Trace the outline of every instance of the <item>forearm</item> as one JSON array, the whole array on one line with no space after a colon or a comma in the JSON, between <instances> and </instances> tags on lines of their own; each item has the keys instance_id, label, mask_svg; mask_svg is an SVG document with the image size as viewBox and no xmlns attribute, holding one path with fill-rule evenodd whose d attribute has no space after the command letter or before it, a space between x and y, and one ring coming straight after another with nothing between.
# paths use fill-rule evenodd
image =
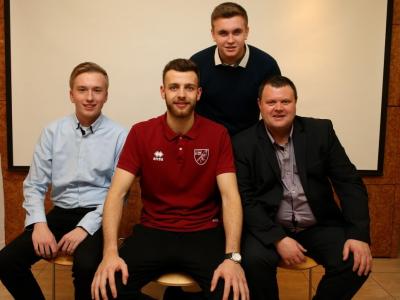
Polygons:
<instances>
[{"instance_id":1,"label":"forearm","mask_svg":"<svg viewBox=\"0 0 400 300\"><path fill-rule=\"evenodd\" d=\"M225 249L226 253L236 252L240 252L240 245L242 226L242 222L243 218L242 209L239 196L236 200L230 198L228 203L228 201L223 201L223 220L226 242Z\"/></svg>"},{"instance_id":2,"label":"forearm","mask_svg":"<svg viewBox=\"0 0 400 300\"><path fill-rule=\"evenodd\" d=\"M242 207L237 185L236 176L234 173L226 173L217 176L217 181L218 185L221 195L222 199L222 203L223 221L225 233L226 241L226 253L235 252L240 252L240 243L243 219L243 214Z\"/></svg>"},{"instance_id":3,"label":"forearm","mask_svg":"<svg viewBox=\"0 0 400 300\"><path fill-rule=\"evenodd\" d=\"M36 152L33 161L28 174L23 183L23 190L24 200L22 205L26 212L25 227L35 223L40 222L46 222L46 216L44 202L46 194L48 190L48 185L50 184L51 168L50 164L45 161L41 161Z\"/></svg>"},{"instance_id":4,"label":"forearm","mask_svg":"<svg viewBox=\"0 0 400 300\"><path fill-rule=\"evenodd\" d=\"M134 175L124 170L117 168L113 178L111 186L109 191L104 205L103 216L103 235L104 239L103 256L105 256L108 254L116 254L118 250L118 231L121 218L124 200L135 177Z\"/></svg>"},{"instance_id":5,"label":"forearm","mask_svg":"<svg viewBox=\"0 0 400 300\"><path fill-rule=\"evenodd\" d=\"M113 253L117 253L118 249L118 242L117 244L118 236L118 230L122 214L123 204L123 198L119 199L118 195L115 195L111 189L104 204L103 219L103 235L104 239L103 256Z\"/></svg>"}]
</instances>

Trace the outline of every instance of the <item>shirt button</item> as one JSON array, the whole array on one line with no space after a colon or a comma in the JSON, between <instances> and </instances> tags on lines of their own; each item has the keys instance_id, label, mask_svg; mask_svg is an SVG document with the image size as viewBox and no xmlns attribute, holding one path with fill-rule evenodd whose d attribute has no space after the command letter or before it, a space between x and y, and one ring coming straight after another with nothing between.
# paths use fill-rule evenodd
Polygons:
<instances>
[{"instance_id":1,"label":"shirt button","mask_svg":"<svg viewBox=\"0 0 400 300\"><path fill-rule=\"evenodd\" d=\"M180 147L179 149L181 152L182 148L182 147Z\"/></svg>"}]
</instances>

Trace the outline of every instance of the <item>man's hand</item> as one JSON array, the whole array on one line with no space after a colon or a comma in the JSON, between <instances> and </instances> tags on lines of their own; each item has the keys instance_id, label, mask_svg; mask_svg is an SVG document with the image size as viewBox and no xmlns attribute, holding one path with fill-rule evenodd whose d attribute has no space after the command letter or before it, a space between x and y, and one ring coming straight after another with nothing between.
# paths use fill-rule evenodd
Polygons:
<instances>
[{"instance_id":1,"label":"man's hand","mask_svg":"<svg viewBox=\"0 0 400 300\"><path fill-rule=\"evenodd\" d=\"M32 240L36 255L40 256L47 259L57 257L57 243L54 236L48 227L47 223L43 222L39 222L34 224L32 235Z\"/></svg>"},{"instance_id":2,"label":"man's hand","mask_svg":"<svg viewBox=\"0 0 400 300\"><path fill-rule=\"evenodd\" d=\"M79 244L87 237L88 233L84 229L80 227L76 227L76 228L64 235L60 241L58 243L58 251L60 251L69 255L72 255Z\"/></svg>"},{"instance_id":3,"label":"man's hand","mask_svg":"<svg viewBox=\"0 0 400 300\"><path fill-rule=\"evenodd\" d=\"M117 298L117 291L115 283L115 272L120 271L122 272L122 281L126 286L129 275L128 272L128 268L124 260L117 255L111 255L105 254L102 261L98 267L91 285L91 291L92 299L100 300L101 299L108 300L106 286L108 282L113 298Z\"/></svg>"},{"instance_id":4,"label":"man's hand","mask_svg":"<svg viewBox=\"0 0 400 300\"><path fill-rule=\"evenodd\" d=\"M214 272L213 277L211 283L211 291L215 290L217 283L220 278L224 278L224 291L222 300L227 300L230 292L231 286L233 290L234 300L243 299L241 300L246 300L250 299L249 292L244 272L240 264L234 262L226 258L218 267Z\"/></svg>"},{"instance_id":5,"label":"man's hand","mask_svg":"<svg viewBox=\"0 0 400 300\"><path fill-rule=\"evenodd\" d=\"M300 244L295 240L289 237L284 237L284 238L275 243L275 247L281 258L287 266L288 265L293 265L305 262L306 259L304 254L307 250L303 248L301 244Z\"/></svg>"},{"instance_id":6,"label":"man's hand","mask_svg":"<svg viewBox=\"0 0 400 300\"><path fill-rule=\"evenodd\" d=\"M351 251L353 254L354 260L353 271L356 272L359 276L366 275L371 271L372 267L372 256L370 250L370 248L368 244L362 241L352 239L348 239L344 244L343 253L343 260L347 260Z\"/></svg>"}]
</instances>

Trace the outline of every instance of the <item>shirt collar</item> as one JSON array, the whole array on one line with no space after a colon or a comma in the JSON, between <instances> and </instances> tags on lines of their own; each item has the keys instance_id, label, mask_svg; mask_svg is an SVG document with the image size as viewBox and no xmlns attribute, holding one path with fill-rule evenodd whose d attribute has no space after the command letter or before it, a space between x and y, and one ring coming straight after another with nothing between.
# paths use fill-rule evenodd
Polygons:
<instances>
[{"instance_id":1,"label":"shirt collar","mask_svg":"<svg viewBox=\"0 0 400 300\"><path fill-rule=\"evenodd\" d=\"M194 122L192 127L186 134L182 135L173 131L168 125L166 120L167 116L166 112L161 118L162 125L165 137L170 141L176 139L181 136L184 137L191 139L195 139L198 136L199 119L196 113L195 112L194 119L195 117Z\"/></svg>"},{"instance_id":2,"label":"shirt collar","mask_svg":"<svg viewBox=\"0 0 400 300\"><path fill-rule=\"evenodd\" d=\"M245 54L241 60L238 64L229 65L227 64L223 64L220 58L218 51L218 47L215 48L214 58L215 64L215 66L220 65L222 65L234 67L239 67L246 68L249 59L250 53L249 48L247 44L245 44L246 49Z\"/></svg>"},{"instance_id":3,"label":"shirt collar","mask_svg":"<svg viewBox=\"0 0 400 300\"><path fill-rule=\"evenodd\" d=\"M272 135L268 129L266 125L265 124L265 129L270 140L273 145L281 146L277 143L276 142ZM293 125L292 124L289 136L289 140L293 139L292 138L293 129Z\"/></svg>"},{"instance_id":4,"label":"shirt collar","mask_svg":"<svg viewBox=\"0 0 400 300\"><path fill-rule=\"evenodd\" d=\"M104 115L102 114L100 114L98 118L88 127L90 128L89 132L93 133L97 131L101 125L101 124L104 119ZM76 115L74 113L73 117L74 121L74 128L77 129L81 126L79 120L78 120Z\"/></svg>"}]
</instances>

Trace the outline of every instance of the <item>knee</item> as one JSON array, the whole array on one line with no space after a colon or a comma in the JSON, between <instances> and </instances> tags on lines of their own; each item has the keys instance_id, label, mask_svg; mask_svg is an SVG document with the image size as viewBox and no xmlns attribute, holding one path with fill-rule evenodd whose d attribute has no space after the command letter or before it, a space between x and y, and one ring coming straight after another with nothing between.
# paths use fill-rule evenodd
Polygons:
<instances>
[{"instance_id":1,"label":"knee","mask_svg":"<svg viewBox=\"0 0 400 300\"><path fill-rule=\"evenodd\" d=\"M93 276L97 269L98 263L91 260L77 259L75 257L72 269L74 276Z\"/></svg>"},{"instance_id":2,"label":"knee","mask_svg":"<svg viewBox=\"0 0 400 300\"><path fill-rule=\"evenodd\" d=\"M358 276L357 271L353 271L354 262L353 257L351 254L348 259L346 261L340 260L336 261L336 263L332 263L332 261L329 265L325 266L324 265L326 275L329 277L330 276L339 276L348 282L355 282L353 283L360 286L368 279L369 275L369 274L365 276L366 275Z\"/></svg>"},{"instance_id":3,"label":"knee","mask_svg":"<svg viewBox=\"0 0 400 300\"><path fill-rule=\"evenodd\" d=\"M264 253L254 253L248 252L243 254L243 260L242 264L246 274L260 276L260 272L264 277L266 274L270 274L275 277L277 267L279 260L279 255L272 255L266 252Z\"/></svg>"},{"instance_id":4,"label":"knee","mask_svg":"<svg viewBox=\"0 0 400 300\"><path fill-rule=\"evenodd\" d=\"M14 265L13 261L14 261L12 256L8 253L7 248L5 248L1 251L0 252L0 276L3 277L3 275L12 274L12 273L14 270Z\"/></svg>"},{"instance_id":5,"label":"knee","mask_svg":"<svg viewBox=\"0 0 400 300\"><path fill-rule=\"evenodd\" d=\"M0 276L1 278L3 274L7 272L8 266L7 268L8 264L8 260L4 257L3 251L0 251Z\"/></svg>"},{"instance_id":6,"label":"knee","mask_svg":"<svg viewBox=\"0 0 400 300\"><path fill-rule=\"evenodd\" d=\"M279 260L279 256L274 254L269 251L265 251L265 253L253 253L249 252L244 255L243 260L243 266L246 275L248 286L250 290L250 298L258 300L265 299L279 299L278 289L277 282L277 267Z\"/></svg>"},{"instance_id":7,"label":"knee","mask_svg":"<svg viewBox=\"0 0 400 300\"><path fill-rule=\"evenodd\" d=\"M74 260L72 269L74 276L86 277L88 276L93 277L101 260L101 257L98 257L90 254L82 255L82 253L76 253L74 257Z\"/></svg>"},{"instance_id":8,"label":"knee","mask_svg":"<svg viewBox=\"0 0 400 300\"><path fill-rule=\"evenodd\" d=\"M331 274L350 273L348 274L354 273L352 269L353 269L354 261L353 256L351 253L348 258L348 259L344 261L341 254L340 255L336 255L336 256L332 255L324 262L322 264L325 270L326 275L327 274Z\"/></svg>"},{"instance_id":9,"label":"knee","mask_svg":"<svg viewBox=\"0 0 400 300\"><path fill-rule=\"evenodd\" d=\"M74 259L73 266L72 270L74 275L78 274L80 276L93 276L96 271L98 266L101 261L102 257L102 245L101 240L98 235L101 235L101 231L96 232L94 236L87 237L76 249L74 255Z\"/></svg>"}]
</instances>

